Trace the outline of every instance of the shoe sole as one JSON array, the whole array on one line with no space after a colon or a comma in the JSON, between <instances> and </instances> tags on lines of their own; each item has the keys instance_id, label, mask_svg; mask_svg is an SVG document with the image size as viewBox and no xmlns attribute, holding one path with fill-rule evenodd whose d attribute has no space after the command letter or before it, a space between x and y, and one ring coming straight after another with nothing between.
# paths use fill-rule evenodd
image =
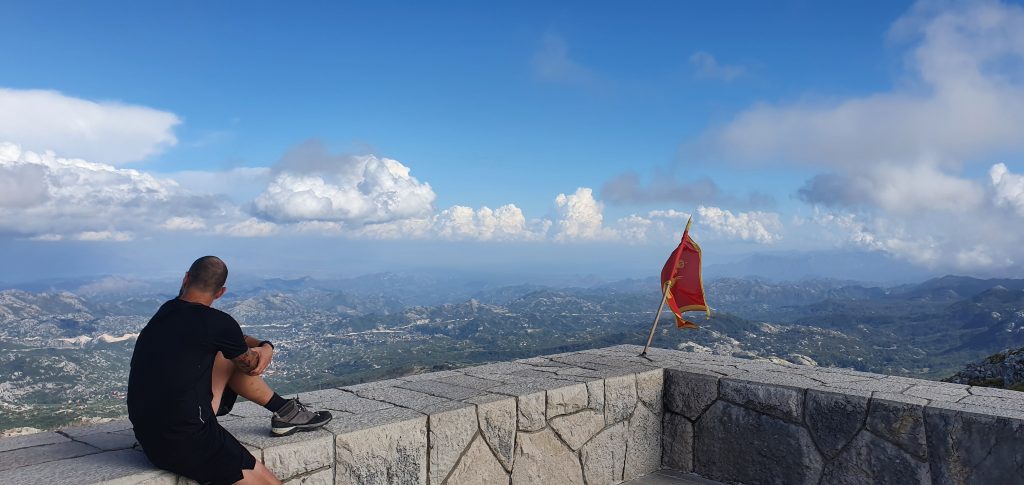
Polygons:
<instances>
[{"instance_id":1,"label":"shoe sole","mask_svg":"<svg viewBox=\"0 0 1024 485\"><path fill-rule=\"evenodd\" d=\"M333 418L333 416L323 422L315 424L299 425L288 427L273 427L271 431L273 436L286 436L302 431L309 431L317 429L329 423Z\"/></svg>"}]
</instances>

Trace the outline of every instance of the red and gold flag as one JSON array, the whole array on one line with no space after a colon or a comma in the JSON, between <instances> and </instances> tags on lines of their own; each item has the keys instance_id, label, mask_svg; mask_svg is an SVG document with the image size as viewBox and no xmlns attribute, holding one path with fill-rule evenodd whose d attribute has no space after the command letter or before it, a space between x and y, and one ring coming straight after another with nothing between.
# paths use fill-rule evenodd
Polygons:
<instances>
[{"instance_id":1,"label":"red and gold flag","mask_svg":"<svg viewBox=\"0 0 1024 485\"><path fill-rule=\"evenodd\" d=\"M682 328L697 328L697 325L684 319L681 313L689 311L705 311L710 319L710 310L706 304L701 273L701 248L689 237L689 231L692 221L692 217L687 223L680 244L671 254L662 270L661 277L662 290L668 292L667 302L676 319L677 327Z\"/></svg>"}]
</instances>

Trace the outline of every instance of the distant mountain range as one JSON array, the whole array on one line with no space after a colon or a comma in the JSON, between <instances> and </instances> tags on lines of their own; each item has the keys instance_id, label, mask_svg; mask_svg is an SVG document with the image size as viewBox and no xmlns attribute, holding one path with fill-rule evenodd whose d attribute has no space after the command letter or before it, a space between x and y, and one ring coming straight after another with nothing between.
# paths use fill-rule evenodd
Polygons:
<instances>
[{"instance_id":1,"label":"distant mountain range","mask_svg":"<svg viewBox=\"0 0 1024 485\"><path fill-rule=\"evenodd\" d=\"M218 307L237 317L247 333L275 341L279 352L268 378L282 393L389 377L424 370L629 342L643 343L660 297L656 278L600 282L584 286L506 285L453 276L386 273L347 279L254 279L233 281ZM790 281L724 277L707 280L704 286L714 313L710 321L697 314L698 331L679 331L665 317L655 340L656 346L930 378L949 377L966 364L1024 344L1024 280L944 276L919 283L885 287L845 280L813 279ZM123 414L123 395L133 339L159 305L176 294L178 281L156 282L107 277L75 283L75 287L31 291L11 289L0 291L0 393L0 429L27 425L49 427L80 417Z\"/></svg>"}]
</instances>

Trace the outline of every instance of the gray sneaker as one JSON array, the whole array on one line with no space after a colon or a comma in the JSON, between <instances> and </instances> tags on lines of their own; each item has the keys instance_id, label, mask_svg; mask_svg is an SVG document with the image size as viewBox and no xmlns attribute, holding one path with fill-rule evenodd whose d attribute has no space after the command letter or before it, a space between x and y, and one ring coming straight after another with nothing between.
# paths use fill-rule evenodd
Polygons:
<instances>
[{"instance_id":1,"label":"gray sneaker","mask_svg":"<svg viewBox=\"0 0 1024 485\"><path fill-rule=\"evenodd\" d=\"M323 426L330 422L332 418L331 412L325 411L313 411L309 409L295 398L293 398L272 415L271 425L273 436L286 436L298 431L309 431Z\"/></svg>"}]
</instances>

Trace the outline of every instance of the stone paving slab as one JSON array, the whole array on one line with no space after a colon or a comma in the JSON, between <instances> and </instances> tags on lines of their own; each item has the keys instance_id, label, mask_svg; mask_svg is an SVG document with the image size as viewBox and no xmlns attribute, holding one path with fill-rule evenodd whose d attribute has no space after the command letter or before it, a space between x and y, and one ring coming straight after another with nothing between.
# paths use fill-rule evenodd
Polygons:
<instances>
[{"instance_id":1,"label":"stone paving slab","mask_svg":"<svg viewBox=\"0 0 1024 485\"><path fill-rule=\"evenodd\" d=\"M72 441L68 437L54 432L41 432L30 434L0 439L0 453L21 448L31 447Z\"/></svg>"},{"instance_id":2,"label":"stone paving slab","mask_svg":"<svg viewBox=\"0 0 1024 485\"><path fill-rule=\"evenodd\" d=\"M417 391L396 387L386 387L373 389L362 391L358 391L356 394L361 397L392 404L401 407L412 409L419 411L423 409L450 401L451 400L434 396Z\"/></svg>"},{"instance_id":3,"label":"stone paving slab","mask_svg":"<svg viewBox=\"0 0 1024 485\"><path fill-rule=\"evenodd\" d=\"M108 451L131 448L137 444L133 431L129 434L117 433L97 433L80 436L76 438L76 441L82 442L102 450Z\"/></svg>"},{"instance_id":4,"label":"stone paving slab","mask_svg":"<svg viewBox=\"0 0 1024 485\"><path fill-rule=\"evenodd\" d=\"M28 448L22 448L0 453L0 471L82 456L92 454L99 453L101 449L76 441L63 442Z\"/></svg>"},{"instance_id":5,"label":"stone paving slab","mask_svg":"<svg viewBox=\"0 0 1024 485\"><path fill-rule=\"evenodd\" d=\"M160 483L153 480L163 477L164 483L173 484L175 480L172 474L155 469L140 451L132 450L121 450L103 453L99 453L68 459L22 467L10 470L0 471L0 483L24 485L48 485L70 483L87 484L118 480L122 483L139 483L149 480L153 483Z\"/></svg>"},{"instance_id":6,"label":"stone paving slab","mask_svg":"<svg viewBox=\"0 0 1024 485\"><path fill-rule=\"evenodd\" d=\"M73 438L89 434L122 431L132 428L131 422L126 419L121 419L95 425L83 426L75 426L63 428L59 432Z\"/></svg>"}]
</instances>

